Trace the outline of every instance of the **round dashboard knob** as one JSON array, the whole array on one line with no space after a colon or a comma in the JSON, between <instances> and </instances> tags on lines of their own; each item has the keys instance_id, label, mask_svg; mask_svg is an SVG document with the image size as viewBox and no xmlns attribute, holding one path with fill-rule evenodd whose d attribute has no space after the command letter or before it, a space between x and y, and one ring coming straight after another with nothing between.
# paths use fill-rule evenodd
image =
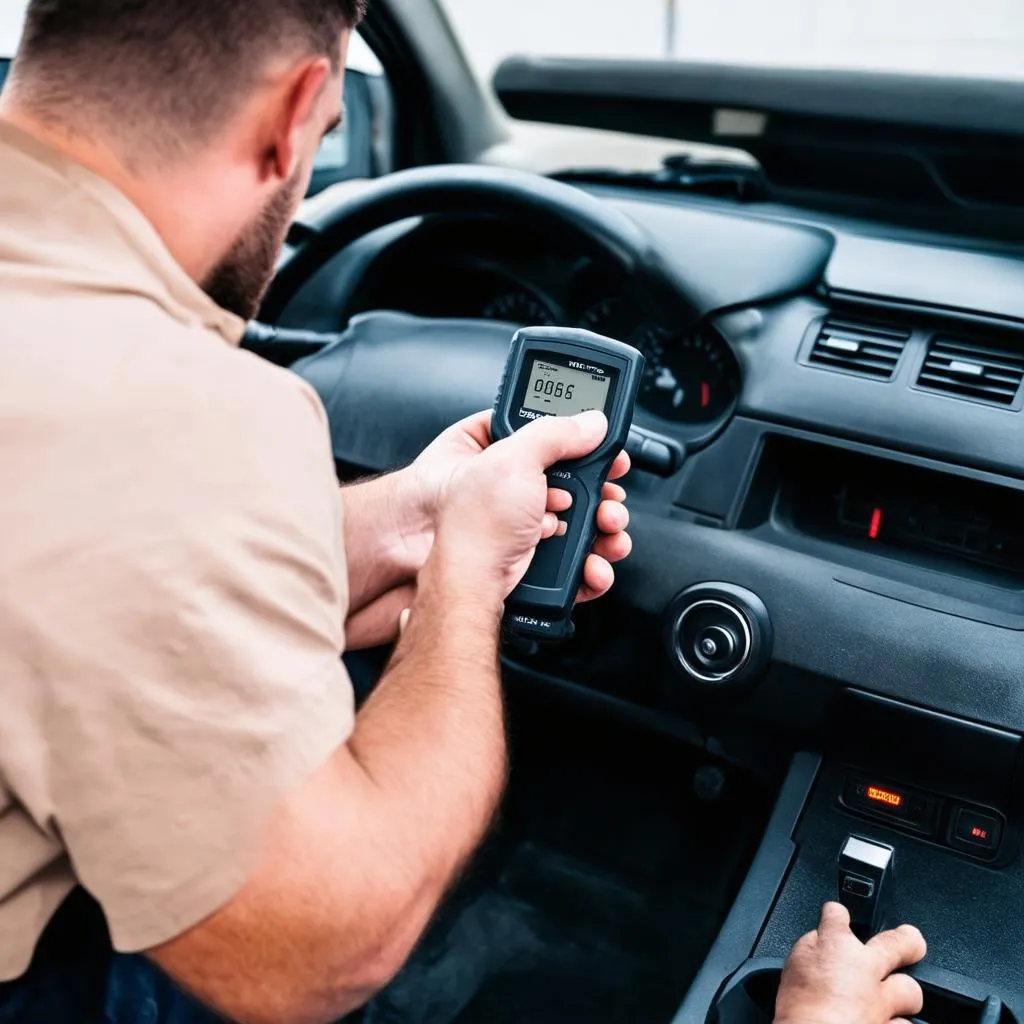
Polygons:
<instances>
[{"instance_id":1,"label":"round dashboard knob","mask_svg":"<svg viewBox=\"0 0 1024 1024\"><path fill-rule=\"evenodd\" d=\"M772 628L767 609L757 596L748 590L725 583L708 583L692 587L680 594L670 605L665 636L670 656L676 668L693 681L708 687L733 689L756 681L767 667L771 652Z\"/></svg>"}]
</instances>

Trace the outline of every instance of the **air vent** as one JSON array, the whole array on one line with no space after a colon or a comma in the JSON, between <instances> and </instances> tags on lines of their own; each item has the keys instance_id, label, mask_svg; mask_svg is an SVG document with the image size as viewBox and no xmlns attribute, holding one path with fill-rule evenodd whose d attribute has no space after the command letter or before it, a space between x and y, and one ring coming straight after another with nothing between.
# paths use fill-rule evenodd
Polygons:
<instances>
[{"instance_id":1,"label":"air vent","mask_svg":"<svg viewBox=\"0 0 1024 1024\"><path fill-rule=\"evenodd\" d=\"M892 379L911 332L894 326L865 323L839 317L831 317L826 321L817 338L809 358L812 364L887 381Z\"/></svg>"},{"instance_id":2,"label":"air vent","mask_svg":"<svg viewBox=\"0 0 1024 1024\"><path fill-rule=\"evenodd\" d=\"M1024 352L947 337L934 337L930 343L924 365L917 382L918 387L957 396L966 399L1008 406L1014 405L1024 374Z\"/></svg>"}]
</instances>

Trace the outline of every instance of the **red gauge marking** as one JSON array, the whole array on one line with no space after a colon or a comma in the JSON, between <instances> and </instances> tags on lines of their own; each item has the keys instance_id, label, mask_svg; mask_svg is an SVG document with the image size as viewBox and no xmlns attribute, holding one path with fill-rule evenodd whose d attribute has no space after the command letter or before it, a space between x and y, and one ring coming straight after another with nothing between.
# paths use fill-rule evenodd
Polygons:
<instances>
[{"instance_id":1,"label":"red gauge marking","mask_svg":"<svg viewBox=\"0 0 1024 1024\"><path fill-rule=\"evenodd\" d=\"M711 390L709 382L702 382L701 387L701 407L706 408L710 405L711 399Z\"/></svg>"}]
</instances>

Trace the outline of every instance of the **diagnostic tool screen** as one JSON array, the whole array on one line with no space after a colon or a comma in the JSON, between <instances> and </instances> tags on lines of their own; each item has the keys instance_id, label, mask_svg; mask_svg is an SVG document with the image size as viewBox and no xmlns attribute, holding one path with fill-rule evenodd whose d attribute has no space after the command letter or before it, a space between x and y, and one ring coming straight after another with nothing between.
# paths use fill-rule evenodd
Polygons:
<instances>
[{"instance_id":1,"label":"diagnostic tool screen","mask_svg":"<svg viewBox=\"0 0 1024 1024\"><path fill-rule=\"evenodd\" d=\"M570 368L541 359L534 359L523 403L524 408L532 411L559 416L571 416L590 410L605 411L611 381L610 377Z\"/></svg>"}]
</instances>

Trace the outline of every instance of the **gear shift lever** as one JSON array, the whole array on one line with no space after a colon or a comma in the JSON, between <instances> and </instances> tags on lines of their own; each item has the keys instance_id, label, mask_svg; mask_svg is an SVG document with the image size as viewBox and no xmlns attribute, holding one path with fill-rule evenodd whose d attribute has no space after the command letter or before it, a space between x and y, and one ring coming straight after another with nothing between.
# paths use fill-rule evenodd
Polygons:
<instances>
[{"instance_id":1,"label":"gear shift lever","mask_svg":"<svg viewBox=\"0 0 1024 1024\"><path fill-rule=\"evenodd\" d=\"M884 928L893 868L895 850L889 845L851 835L844 842L838 857L838 899L849 911L853 930L864 942Z\"/></svg>"}]
</instances>

